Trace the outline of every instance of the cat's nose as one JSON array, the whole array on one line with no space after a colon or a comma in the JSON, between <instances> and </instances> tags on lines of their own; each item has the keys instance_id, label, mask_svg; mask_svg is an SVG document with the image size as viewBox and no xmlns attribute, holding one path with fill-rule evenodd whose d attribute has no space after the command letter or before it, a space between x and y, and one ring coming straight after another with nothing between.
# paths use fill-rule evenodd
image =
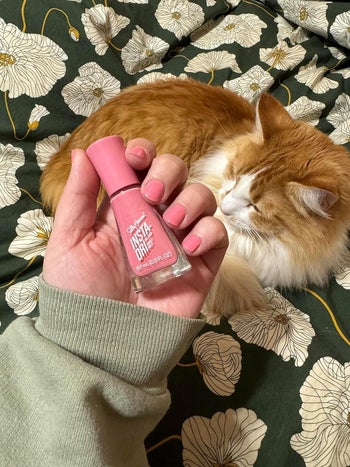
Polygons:
<instances>
[{"instance_id":1,"label":"cat's nose","mask_svg":"<svg viewBox=\"0 0 350 467\"><path fill-rule=\"evenodd\" d=\"M223 214L230 216L244 212L245 210L251 206L250 200L243 199L239 199L235 198L230 195L226 195L221 201L219 205L220 208Z\"/></svg>"},{"instance_id":2,"label":"cat's nose","mask_svg":"<svg viewBox=\"0 0 350 467\"><path fill-rule=\"evenodd\" d=\"M224 215L228 215L227 216L232 214L232 207L229 206L229 203L223 201L225 200L222 200L219 206L220 209Z\"/></svg>"}]
</instances>

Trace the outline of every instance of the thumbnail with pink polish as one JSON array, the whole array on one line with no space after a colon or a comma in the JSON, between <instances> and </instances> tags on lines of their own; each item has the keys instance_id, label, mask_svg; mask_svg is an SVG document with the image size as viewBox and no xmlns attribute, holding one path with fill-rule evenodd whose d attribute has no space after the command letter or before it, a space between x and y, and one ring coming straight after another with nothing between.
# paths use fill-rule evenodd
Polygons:
<instances>
[{"instance_id":1,"label":"thumbnail with pink polish","mask_svg":"<svg viewBox=\"0 0 350 467\"><path fill-rule=\"evenodd\" d=\"M122 138L115 136L109 136L93 143L86 151L87 155L94 166L107 192L114 213L129 269L133 287L136 292L145 291L171 278L179 276L192 268L180 245L173 234L167 227L155 209L144 200L140 191L140 183L137 175L127 162L125 158L125 148Z\"/></svg>"},{"instance_id":2,"label":"thumbnail with pink polish","mask_svg":"<svg viewBox=\"0 0 350 467\"><path fill-rule=\"evenodd\" d=\"M132 154L135 156L136 156L141 159L145 159L146 158L146 154L145 150L141 147L135 147L129 152Z\"/></svg>"}]
</instances>

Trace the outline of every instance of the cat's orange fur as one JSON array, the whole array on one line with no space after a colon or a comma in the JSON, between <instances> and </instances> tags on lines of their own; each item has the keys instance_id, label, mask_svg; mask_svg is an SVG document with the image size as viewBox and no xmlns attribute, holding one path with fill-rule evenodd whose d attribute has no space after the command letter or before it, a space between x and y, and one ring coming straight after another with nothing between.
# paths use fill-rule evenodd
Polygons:
<instances>
[{"instance_id":1,"label":"cat's orange fur","mask_svg":"<svg viewBox=\"0 0 350 467\"><path fill-rule=\"evenodd\" d=\"M54 212L69 173L72 148L86 148L93 141L107 135L118 134L126 140L137 137L145 137L154 142L159 153L173 153L186 161L192 177L210 187L217 198L219 207L216 214L225 222L230 238L230 246L216 283L207 303L208 312L229 315L233 312L264 306L264 294L262 286L302 287L311 281L322 286L346 249L347 231L350 225L350 159L346 150L336 145L325 135L310 125L301 121L292 120L284 107L269 95L261 96L257 108L236 94L219 87L209 86L193 80L170 79L131 87L123 91L81 124L58 152L52 157L44 171L41 182L41 190L44 203Z\"/></svg>"}]
</instances>

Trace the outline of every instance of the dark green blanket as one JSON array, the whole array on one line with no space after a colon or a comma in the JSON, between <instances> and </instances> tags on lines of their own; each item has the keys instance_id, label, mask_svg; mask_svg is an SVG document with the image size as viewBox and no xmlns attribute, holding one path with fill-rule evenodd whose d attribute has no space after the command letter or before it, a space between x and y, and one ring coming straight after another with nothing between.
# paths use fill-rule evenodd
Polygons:
<instances>
[{"instance_id":1,"label":"dark green blanket","mask_svg":"<svg viewBox=\"0 0 350 467\"><path fill-rule=\"evenodd\" d=\"M53 221L43 210L38 189L40 173L50 157L75 127L122 88L143 81L170 75L186 75L205 82L230 88L253 101L264 91L269 91L286 106L293 116L310 122L329 135L336 143L350 147L350 2L286 0L204 0L195 2L183 0L0 0L0 331L19 315L36 315L38 279ZM173 400L170 411L147 441L150 466L300 467L350 467L350 260L348 256L327 287L321 290L313 287L302 292L266 290L272 307L267 311L235 316L220 323L209 323L168 379Z\"/></svg>"}]
</instances>

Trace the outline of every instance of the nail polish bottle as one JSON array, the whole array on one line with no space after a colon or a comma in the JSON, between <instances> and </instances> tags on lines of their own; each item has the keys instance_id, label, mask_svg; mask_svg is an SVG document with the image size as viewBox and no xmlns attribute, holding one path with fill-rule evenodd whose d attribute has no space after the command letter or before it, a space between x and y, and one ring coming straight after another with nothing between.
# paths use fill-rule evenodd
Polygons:
<instances>
[{"instance_id":1,"label":"nail polish bottle","mask_svg":"<svg viewBox=\"0 0 350 467\"><path fill-rule=\"evenodd\" d=\"M133 288L136 292L148 290L167 280L181 275L191 269L191 265L176 238L164 222L154 207L147 203L141 195L140 182L136 173L128 164L125 157L125 147L122 138L118 136L108 136L93 143L89 146L86 152L101 180L109 197L117 224L126 259L128 264Z\"/></svg>"}]
</instances>

